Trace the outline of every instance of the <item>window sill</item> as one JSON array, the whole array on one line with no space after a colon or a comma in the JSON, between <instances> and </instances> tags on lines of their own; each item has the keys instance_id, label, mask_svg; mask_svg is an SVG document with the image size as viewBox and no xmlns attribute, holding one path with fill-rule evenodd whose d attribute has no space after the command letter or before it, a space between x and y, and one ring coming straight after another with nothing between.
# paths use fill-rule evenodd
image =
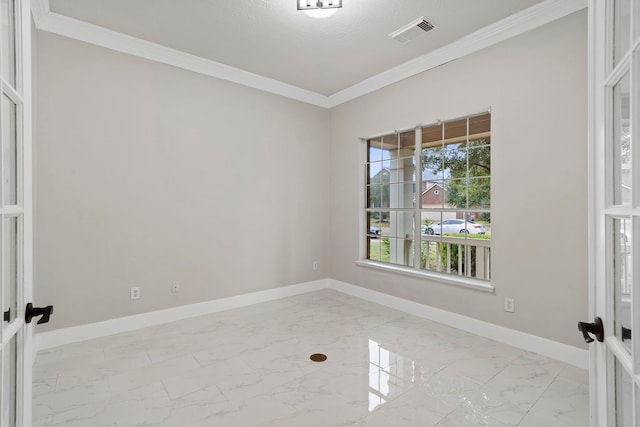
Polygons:
<instances>
[{"instance_id":1,"label":"window sill","mask_svg":"<svg viewBox=\"0 0 640 427\"><path fill-rule=\"evenodd\" d=\"M488 282L469 278L450 275L446 274L414 269L409 267L405 267L367 260L356 261L356 265L360 266L408 276L431 280L445 284L462 287L490 293L495 293L495 288Z\"/></svg>"}]
</instances>

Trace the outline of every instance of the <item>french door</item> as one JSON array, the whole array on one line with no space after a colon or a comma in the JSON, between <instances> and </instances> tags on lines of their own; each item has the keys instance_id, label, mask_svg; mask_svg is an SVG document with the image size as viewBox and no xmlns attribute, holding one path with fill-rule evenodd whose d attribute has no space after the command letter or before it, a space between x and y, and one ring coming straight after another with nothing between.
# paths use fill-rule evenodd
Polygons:
<instances>
[{"instance_id":1,"label":"french door","mask_svg":"<svg viewBox=\"0 0 640 427\"><path fill-rule=\"evenodd\" d=\"M600 341L591 345L590 385L592 426L640 426L640 286L640 0L589 0L590 94L590 215L590 313L595 320L588 326L582 325L587 341L589 332Z\"/></svg>"},{"instance_id":2,"label":"french door","mask_svg":"<svg viewBox=\"0 0 640 427\"><path fill-rule=\"evenodd\" d=\"M32 365L31 328L25 321L26 302L31 300L32 272L31 155L31 82L30 9L29 0L0 0L0 85L1 89L0 112L0 175L2 179L0 190L0 300L3 314L0 331L0 425L8 427L27 427L31 425L31 369Z\"/></svg>"}]
</instances>

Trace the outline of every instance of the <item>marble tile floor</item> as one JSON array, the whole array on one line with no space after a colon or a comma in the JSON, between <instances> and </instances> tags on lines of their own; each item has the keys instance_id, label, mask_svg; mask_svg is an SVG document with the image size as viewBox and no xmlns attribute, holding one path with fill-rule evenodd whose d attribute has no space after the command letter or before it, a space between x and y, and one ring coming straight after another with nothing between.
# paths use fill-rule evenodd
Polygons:
<instances>
[{"instance_id":1,"label":"marble tile floor","mask_svg":"<svg viewBox=\"0 0 640 427\"><path fill-rule=\"evenodd\" d=\"M507 426L535 427L552 426L589 426L587 372L563 363L334 291L324 290L69 345L40 352L34 365L34 426L99 427L157 426L193 427L278 426L418 426L422 427ZM312 353L325 353L329 359L319 363L308 360Z\"/></svg>"}]
</instances>

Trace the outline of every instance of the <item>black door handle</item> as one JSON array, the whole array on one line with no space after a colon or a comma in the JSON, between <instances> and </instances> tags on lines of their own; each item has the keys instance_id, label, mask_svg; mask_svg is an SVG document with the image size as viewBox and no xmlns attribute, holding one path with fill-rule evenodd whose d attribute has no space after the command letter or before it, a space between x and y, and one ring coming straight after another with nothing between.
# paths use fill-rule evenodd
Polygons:
<instances>
[{"instance_id":1,"label":"black door handle","mask_svg":"<svg viewBox=\"0 0 640 427\"><path fill-rule=\"evenodd\" d=\"M588 334L593 334L599 343L604 341L604 329L603 324L601 318L597 317L594 323L578 322L578 329L582 332L585 342L590 343L595 340Z\"/></svg>"},{"instance_id":2,"label":"black door handle","mask_svg":"<svg viewBox=\"0 0 640 427\"><path fill-rule=\"evenodd\" d=\"M5 322L9 322L11 320L10 307L8 310L3 313L3 319Z\"/></svg>"},{"instance_id":3,"label":"black door handle","mask_svg":"<svg viewBox=\"0 0 640 427\"><path fill-rule=\"evenodd\" d=\"M43 316L38 320L37 324L41 324L49 322L49 318L53 312L53 306L39 307L33 307L32 303L28 303L26 307L25 314L25 322L30 324L33 317L39 316Z\"/></svg>"}]
</instances>

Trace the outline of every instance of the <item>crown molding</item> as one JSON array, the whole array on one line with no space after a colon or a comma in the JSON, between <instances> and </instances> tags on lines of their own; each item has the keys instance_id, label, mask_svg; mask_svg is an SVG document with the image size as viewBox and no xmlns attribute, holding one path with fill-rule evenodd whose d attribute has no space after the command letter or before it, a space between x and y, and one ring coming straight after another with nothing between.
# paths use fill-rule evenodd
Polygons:
<instances>
[{"instance_id":1,"label":"crown molding","mask_svg":"<svg viewBox=\"0 0 640 427\"><path fill-rule=\"evenodd\" d=\"M37 29L147 59L257 89L318 106L328 108L328 98L323 95L272 79L164 46L62 15L53 12L43 13L43 4L46 0L33 0L32 5L32 12Z\"/></svg>"},{"instance_id":2,"label":"crown molding","mask_svg":"<svg viewBox=\"0 0 640 427\"><path fill-rule=\"evenodd\" d=\"M571 14L587 7L587 0L547 0L481 29L448 45L369 78L329 96L324 95L256 74L127 35L50 11L49 0L32 0L31 10L37 29L184 69L325 108L331 108L395 83L524 33Z\"/></svg>"},{"instance_id":3,"label":"crown molding","mask_svg":"<svg viewBox=\"0 0 640 427\"><path fill-rule=\"evenodd\" d=\"M336 106L436 67L537 28L587 7L587 0L547 0L481 29L447 45L374 76L341 91L329 96L329 108Z\"/></svg>"}]
</instances>

